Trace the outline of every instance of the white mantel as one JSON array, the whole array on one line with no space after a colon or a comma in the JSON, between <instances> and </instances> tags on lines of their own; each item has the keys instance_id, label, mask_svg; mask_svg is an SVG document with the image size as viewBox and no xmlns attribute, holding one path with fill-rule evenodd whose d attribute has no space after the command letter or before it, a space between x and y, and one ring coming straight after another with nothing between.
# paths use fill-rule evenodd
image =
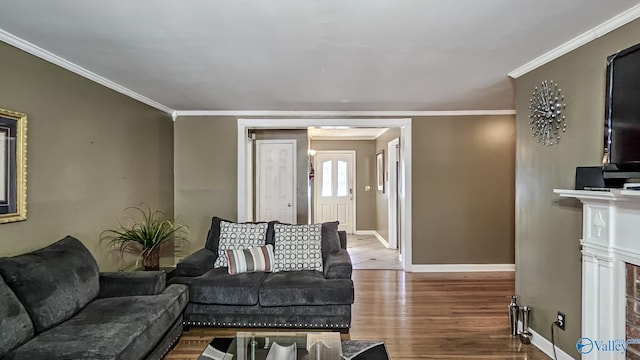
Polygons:
<instances>
[{"instance_id":1,"label":"white mantel","mask_svg":"<svg viewBox=\"0 0 640 360\"><path fill-rule=\"evenodd\" d=\"M640 265L640 191L615 189L608 191L589 191L556 189L553 191L563 197L578 198L583 204L582 257L582 337L605 341L616 339L625 339L625 262ZM587 355L582 355L582 359L597 360L625 359L624 354L612 352L600 352L595 349Z\"/></svg>"}]
</instances>

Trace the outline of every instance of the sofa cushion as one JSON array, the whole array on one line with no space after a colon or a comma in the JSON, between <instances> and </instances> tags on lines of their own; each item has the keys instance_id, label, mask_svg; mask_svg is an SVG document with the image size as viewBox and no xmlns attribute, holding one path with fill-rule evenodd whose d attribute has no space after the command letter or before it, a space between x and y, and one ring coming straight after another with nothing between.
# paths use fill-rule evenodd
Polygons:
<instances>
[{"instance_id":1,"label":"sofa cushion","mask_svg":"<svg viewBox=\"0 0 640 360\"><path fill-rule=\"evenodd\" d=\"M71 319L48 331L43 332L22 346L9 353L6 359L16 360L29 359L143 359L161 340L165 333L180 316L188 301L188 292L186 286L174 285L167 288L162 294L149 296L118 297L94 300Z\"/></svg>"},{"instance_id":2,"label":"sofa cushion","mask_svg":"<svg viewBox=\"0 0 640 360\"><path fill-rule=\"evenodd\" d=\"M156 295L162 293L166 287L166 273L163 271L132 271L128 272L122 271L116 272L103 272L99 274L100 291L98 296L99 298L131 296L148 295Z\"/></svg>"},{"instance_id":3,"label":"sofa cushion","mask_svg":"<svg viewBox=\"0 0 640 360\"><path fill-rule=\"evenodd\" d=\"M274 256L275 254L274 272L286 271L314 270L319 271L323 271L323 262L321 248L321 224L305 225L295 225L275 224L275 243Z\"/></svg>"},{"instance_id":4,"label":"sofa cushion","mask_svg":"<svg viewBox=\"0 0 640 360\"><path fill-rule=\"evenodd\" d=\"M202 248L181 260L176 266L176 269L173 274L175 276L199 276L212 269L216 258L217 258L217 254L207 248Z\"/></svg>"},{"instance_id":5,"label":"sofa cushion","mask_svg":"<svg viewBox=\"0 0 640 360\"><path fill-rule=\"evenodd\" d=\"M245 273L233 275L229 275L226 268L213 269L202 275L197 277L180 277L172 279L169 283L179 283L189 286L190 302L204 304L233 305L254 305L258 304L258 297L260 286L266 274L265 272Z\"/></svg>"},{"instance_id":6,"label":"sofa cushion","mask_svg":"<svg viewBox=\"0 0 640 360\"><path fill-rule=\"evenodd\" d=\"M207 237L204 247L212 251L216 254L218 254L218 248L220 236L220 222L224 221L227 222L232 223L232 221L223 219L218 217L213 217L212 219L210 228L208 232ZM266 244L274 244L274 224L279 223L278 221L271 221L267 223Z\"/></svg>"},{"instance_id":7,"label":"sofa cushion","mask_svg":"<svg viewBox=\"0 0 640 360\"><path fill-rule=\"evenodd\" d=\"M325 262L328 254L338 252L341 248L338 232L339 221L332 222L328 222L322 223L321 242L322 254L323 262Z\"/></svg>"},{"instance_id":8,"label":"sofa cushion","mask_svg":"<svg viewBox=\"0 0 640 360\"><path fill-rule=\"evenodd\" d=\"M220 224L220 238L218 248L218 256L214 264L214 268L227 267L228 265L225 250L232 249L245 249L257 246L265 245L266 239L267 223L245 224L240 224L221 221Z\"/></svg>"},{"instance_id":9,"label":"sofa cushion","mask_svg":"<svg viewBox=\"0 0 640 360\"><path fill-rule=\"evenodd\" d=\"M351 279L352 273L352 264L349 253L346 249L342 249L341 251L334 253L328 255L324 265L324 277L327 279Z\"/></svg>"},{"instance_id":10,"label":"sofa cushion","mask_svg":"<svg viewBox=\"0 0 640 360\"><path fill-rule=\"evenodd\" d=\"M227 257L228 267L228 273L231 275L250 272L271 272L272 270L274 260L273 245L267 243L267 245L245 249L229 249L225 250L225 256Z\"/></svg>"},{"instance_id":11,"label":"sofa cushion","mask_svg":"<svg viewBox=\"0 0 640 360\"><path fill-rule=\"evenodd\" d=\"M323 305L344 305L353 303L354 297L353 282L348 279L325 279L322 273L315 271L300 271L296 272L288 272L272 273L268 274L261 287L259 295L260 305L268 307L273 306Z\"/></svg>"},{"instance_id":12,"label":"sofa cushion","mask_svg":"<svg viewBox=\"0 0 640 360\"><path fill-rule=\"evenodd\" d=\"M275 245L275 230L274 228L275 224L281 223L278 221L269 221L268 223L266 240L266 244L270 244Z\"/></svg>"},{"instance_id":13,"label":"sofa cushion","mask_svg":"<svg viewBox=\"0 0 640 360\"><path fill-rule=\"evenodd\" d=\"M25 342L34 335L34 331L33 326L28 314L18 299L0 276L0 335L0 359L8 352L15 347Z\"/></svg>"},{"instance_id":14,"label":"sofa cushion","mask_svg":"<svg viewBox=\"0 0 640 360\"><path fill-rule=\"evenodd\" d=\"M99 294L99 277L98 266L92 255L80 241L68 235L63 239L42 249L21 255L5 258L0 258L0 273L21 302L29 314L37 334L58 324L74 315Z\"/></svg>"},{"instance_id":15,"label":"sofa cushion","mask_svg":"<svg viewBox=\"0 0 640 360\"><path fill-rule=\"evenodd\" d=\"M207 237L205 244L205 248L206 248L212 251L216 254L218 254L218 249L220 234L220 222L224 221L227 222L232 222L218 217L213 217L211 222L211 226L208 232Z\"/></svg>"}]
</instances>

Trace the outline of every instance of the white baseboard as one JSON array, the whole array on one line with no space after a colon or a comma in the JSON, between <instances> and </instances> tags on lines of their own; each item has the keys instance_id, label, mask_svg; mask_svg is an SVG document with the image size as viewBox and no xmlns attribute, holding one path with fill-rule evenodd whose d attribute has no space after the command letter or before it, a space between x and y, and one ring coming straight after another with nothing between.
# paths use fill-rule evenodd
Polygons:
<instances>
[{"instance_id":1,"label":"white baseboard","mask_svg":"<svg viewBox=\"0 0 640 360\"><path fill-rule=\"evenodd\" d=\"M376 237L386 248L389 248L389 243L375 230L356 230L354 234L357 235L372 235Z\"/></svg>"},{"instance_id":2,"label":"white baseboard","mask_svg":"<svg viewBox=\"0 0 640 360\"><path fill-rule=\"evenodd\" d=\"M515 264L436 264L426 265L414 264L410 267L412 272L515 272Z\"/></svg>"},{"instance_id":3,"label":"white baseboard","mask_svg":"<svg viewBox=\"0 0 640 360\"><path fill-rule=\"evenodd\" d=\"M531 344L533 345L544 353L552 359L554 358L553 353L553 347L552 343L541 335L530 329L531 335L532 333ZM556 346L556 350L557 360L575 360L574 358Z\"/></svg>"}]
</instances>

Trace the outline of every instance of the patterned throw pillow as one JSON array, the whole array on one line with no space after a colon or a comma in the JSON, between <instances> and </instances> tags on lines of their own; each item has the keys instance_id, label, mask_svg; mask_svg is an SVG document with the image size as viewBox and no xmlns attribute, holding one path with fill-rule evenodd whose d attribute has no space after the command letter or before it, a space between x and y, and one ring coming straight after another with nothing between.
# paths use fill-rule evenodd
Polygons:
<instances>
[{"instance_id":1,"label":"patterned throw pillow","mask_svg":"<svg viewBox=\"0 0 640 360\"><path fill-rule=\"evenodd\" d=\"M242 273L265 271L263 272L271 272L273 267L274 257L273 245L268 244L265 246L254 247L247 249L224 250L227 258L228 266L228 273L231 275Z\"/></svg>"},{"instance_id":2,"label":"patterned throw pillow","mask_svg":"<svg viewBox=\"0 0 640 360\"><path fill-rule=\"evenodd\" d=\"M222 221L220 223L220 239L218 249L218 256L214 264L214 268L227 267L228 265L225 250L232 249L245 249L253 247L265 245L267 228L268 224L266 223L250 224L240 224Z\"/></svg>"},{"instance_id":3,"label":"patterned throw pillow","mask_svg":"<svg viewBox=\"0 0 640 360\"><path fill-rule=\"evenodd\" d=\"M291 225L275 224L275 247L274 251L275 259L273 272L305 270L310 270L323 271L323 266L321 248L321 224L305 225Z\"/></svg>"}]
</instances>

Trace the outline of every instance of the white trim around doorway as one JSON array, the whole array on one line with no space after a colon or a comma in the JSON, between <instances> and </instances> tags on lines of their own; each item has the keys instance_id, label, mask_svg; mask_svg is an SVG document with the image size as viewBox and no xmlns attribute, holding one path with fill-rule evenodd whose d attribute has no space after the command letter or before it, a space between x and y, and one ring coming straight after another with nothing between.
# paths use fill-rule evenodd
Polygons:
<instances>
[{"instance_id":1,"label":"white trim around doorway","mask_svg":"<svg viewBox=\"0 0 640 360\"><path fill-rule=\"evenodd\" d=\"M396 127L401 129L400 154L401 161L400 165L401 183L399 196L401 213L401 242L403 250L401 262L405 271L412 271L412 231L411 227L412 215L412 118L344 119L336 118L330 119L314 118L292 119L247 119L239 118L237 122L238 149L237 168L237 193L238 221L248 221L249 217L247 205L247 194L246 190L247 182L246 166L247 158L245 140L248 136L248 129L303 129L312 126L341 126L364 127Z\"/></svg>"},{"instance_id":2,"label":"white trim around doorway","mask_svg":"<svg viewBox=\"0 0 640 360\"><path fill-rule=\"evenodd\" d=\"M386 164L387 170L388 220L388 232L387 247L398 250L398 216L397 212L398 208L398 196L397 192L398 187L396 163L398 160L399 145L400 143L399 138L395 138L387 143L387 157Z\"/></svg>"}]
</instances>

